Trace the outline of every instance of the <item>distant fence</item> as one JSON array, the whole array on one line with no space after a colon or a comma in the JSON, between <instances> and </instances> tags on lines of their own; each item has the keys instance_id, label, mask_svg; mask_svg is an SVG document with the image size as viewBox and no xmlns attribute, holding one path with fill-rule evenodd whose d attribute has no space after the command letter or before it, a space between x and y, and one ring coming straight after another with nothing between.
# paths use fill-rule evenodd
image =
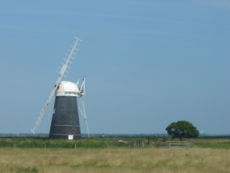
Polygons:
<instances>
[{"instance_id":1,"label":"distant fence","mask_svg":"<svg viewBox=\"0 0 230 173\"><path fill-rule=\"evenodd\" d=\"M160 147L175 148L190 148L194 146L194 144L190 142L186 141L167 141L165 142L156 142L154 146L156 147Z\"/></svg>"}]
</instances>

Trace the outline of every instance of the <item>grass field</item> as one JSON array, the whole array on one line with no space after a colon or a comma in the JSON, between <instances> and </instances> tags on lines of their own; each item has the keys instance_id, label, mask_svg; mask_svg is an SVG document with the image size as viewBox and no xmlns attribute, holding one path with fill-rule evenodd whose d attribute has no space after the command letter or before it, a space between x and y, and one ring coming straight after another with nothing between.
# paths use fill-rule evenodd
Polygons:
<instances>
[{"instance_id":1,"label":"grass field","mask_svg":"<svg viewBox=\"0 0 230 173\"><path fill-rule=\"evenodd\" d=\"M50 140L47 138L22 137L9 137L7 138L0 138L0 148L4 147L23 148L98 148L125 147L129 148L132 147L136 147L136 144L143 144L142 147L155 147L159 145L163 145L169 141L181 141L178 139L171 139L167 137L108 137L102 138L100 137L84 138L80 140L69 141L67 140ZM226 149L230 149L230 138L223 139L219 138L210 138L206 139L202 138L197 139L183 139L185 141L193 143L195 147L206 148ZM122 140L124 142L118 142Z\"/></svg>"},{"instance_id":2,"label":"grass field","mask_svg":"<svg viewBox=\"0 0 230 173\"><path fill-rule=\"evenodd\" d=\"M155 173L230 173L230 139L190 139L186 141L194 144L192 148L169 148L162 146L158 148L156 144L161 144L173 140L169 138L123 138L117 137L119 138L98 138L84 139L76 141L56 140L50 140L43 138L39 139L35 138L0 138L0 173L79 173L116 173L120 172L129 173L134 172L146 173L150 172ZM146 145L141 146L135 146L136 141L140 141ZM120 143L119 140L125 141L128 143Z\"/></svg>"},{"instance_id":3,"label":"grass field","mask_svg":"<svg viewBox=\"0 0 230 173\"><path fill-rule=\"evenodd\" d=\"M13 173L11 172L22 173L73 173L77 172L81 173L111 173L122 172L126 173L137 172L145 173L149 172L158 173L230 173L230 150L222 149L193 148L185 149L176 149L162 148L158 149L154 148L118 148L96 149L28 149L6 148L0 148L0 172Z\"/></svg>"}]
</instances>

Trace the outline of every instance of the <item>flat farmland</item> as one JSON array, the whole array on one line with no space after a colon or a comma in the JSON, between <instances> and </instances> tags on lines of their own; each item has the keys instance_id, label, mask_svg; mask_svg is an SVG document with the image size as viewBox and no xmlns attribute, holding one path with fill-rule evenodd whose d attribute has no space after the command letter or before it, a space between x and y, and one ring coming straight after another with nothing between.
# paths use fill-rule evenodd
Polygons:
<instances>
[{"instance_id":1,"label":"flat farmland","mask_svg":"<svg viewBox=\"0 0 230 173\"><path fill-rule=\"evenodd\" d=\"M52 148L14 148L4 147L0 149L0 172L7 173L77 173L115 173L120 172L129 173L133 172L148 173L148 172L155 173L230 173L230 149L201 148L197 147L191 148L96 148L78 148L74 149Z\"/></svg>"}]
</instances>

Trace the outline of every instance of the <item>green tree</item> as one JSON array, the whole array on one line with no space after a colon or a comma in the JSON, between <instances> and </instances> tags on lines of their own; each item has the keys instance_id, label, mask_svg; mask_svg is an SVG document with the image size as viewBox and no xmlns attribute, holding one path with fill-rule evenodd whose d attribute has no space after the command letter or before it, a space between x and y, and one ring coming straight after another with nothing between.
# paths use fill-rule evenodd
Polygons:
<instances>
[{"instance_id":1,"label":"green tree","mask_svg":"<svg viewBox=\"0 0 230 173\"><path fill-rule=\"evenodd\" d=\"M199 136L199 132L197 128L191 123L187 121L177 121L172 123L166 127L166 130L168 134L169 135L174 138L181 138L179 139L186 138L195 138Z\"/></svg>"}]
</instances>

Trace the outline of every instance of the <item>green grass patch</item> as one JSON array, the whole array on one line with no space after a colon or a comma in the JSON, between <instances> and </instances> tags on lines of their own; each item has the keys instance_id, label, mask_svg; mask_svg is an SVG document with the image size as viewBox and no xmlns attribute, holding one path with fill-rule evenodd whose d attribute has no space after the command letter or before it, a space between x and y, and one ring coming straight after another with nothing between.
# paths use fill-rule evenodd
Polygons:
<instances>
[{"instance_id":1,"label":"green grass patch","mask_svg":"<svg viewBox=\"0 0 230 173\"><path fill-rule=\"evenodd\" d=\"M124 147L128 148L139 147L157 147L157 144L166 144L170 141L181 141L178 139L172 139L168 137L112 137L99 137L83 138L79 140L67 141L69 140L51 140L47 138L43 137L38 138L38 137L5 137L0 139L0 147L26 148L73 148L103 148ZM230 149L230 139L205 139L200 138L196 139L183 139L186 141L193 143L195 147L208 148L215 148Z\"/></svg>"}]
</instances>

